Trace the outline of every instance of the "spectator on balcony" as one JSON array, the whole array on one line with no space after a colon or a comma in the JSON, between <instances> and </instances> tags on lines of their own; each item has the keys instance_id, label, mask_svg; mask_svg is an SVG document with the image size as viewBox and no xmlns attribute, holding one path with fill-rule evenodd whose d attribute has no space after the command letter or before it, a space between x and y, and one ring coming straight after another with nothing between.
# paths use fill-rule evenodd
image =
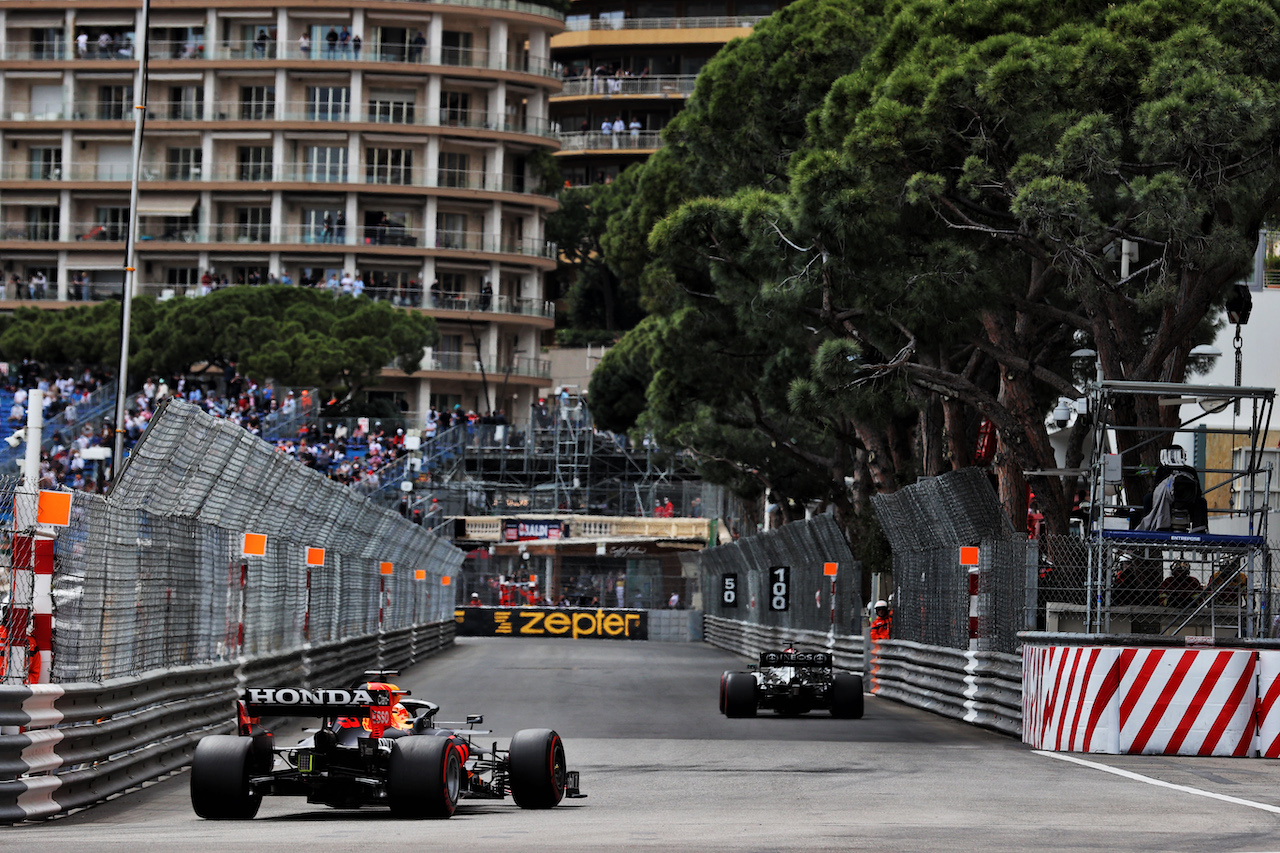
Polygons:
<instances>
[{"instance_id":1,"label":"spectator on balcony","mask_svg":"<svg viewBox=\"0 0 1280 853\"><path fill-rule=\"evenodd\" d=\"M78 284L82 301L89 301L91 297L92 289L91 277L87 272L82 270L79 274L78 279Z\"/></svg>"},{"instance_id":2,"label":"spectator on balcony","mask_svg":"<svg viewBox=\"0 0 1280 853\"><path fill-rule=\"evenodd\" d=\"M480 298L480 310L485 311L490 310L493 294L493 289L488 279L484 280Z\"/></svg>"},{"instance_id":3,"label":"spectator on balcony","mask_svg":"<svg viewBox=\"0 0 1280 853\"><path fill-rule=\"evenodd\" d=\"M329 243L333 241L333 220L330 212L325 212L322 222L322 242Z\"/></svg>"},{"instance_id":4,"label":"spectator on balcony","mask_svg":"<svg viewBox=\"0 0 1280 853\"><path fill-rule=\"evenodd\" d=\"M311 51L311 42L307 33L303 31L298 40L299 51L303 59L309 59Z\"/></svg>"},{"instance_id":5,"label":"spectator on balcony","mask_svg":"<svg viewBox=\"0 0 1280 853\"><path fill-rule=\"evenodd\" d=\"M294 281L290 273L286 270L281 270L280 283L283 285L293 286Z\"/></svg>"},{"instance_id":6,"label":"spectator on balcony","mask_svg":"<svg viewBox=\"0 0 1280 853\"><path fill-rule=\"evenodd\" d=\"M346 227L347 223L345 213L341 211L337 213L335 220L335 227L334 234L336 243L345 244L346 238Z\"/></svg>"},{"instance_id":7,"label":"spectator on balcony","mask_svg":"<svg viewBox=\"0 0 1280 853\"><path fill-rule=\"evenodd\" d=\"M266 29L260 29L254 42L254 52L256 58L265 58L267 54L267 50L269 39Z\"/></svg>"},{"instance_id":8,"label":"spectator on balcony","mask_svg":"<svg viewBox=\"0 0 1280 853\"><path fill-rule=\"evenodd\" d=\"M424 49L427 45L427 41L423 32L419 30L413 40L410 47L409 54L409 61L415 63L422 62Z\"/></svg>"},{"instance_id":9,"label":"spectator on balcony","mask_svg":"<svg viewBox=\"0 0 1280 853\"><path fill-rule=\"evenodd\" d=\"M626 130L626 126L620 114L613 122L612 129L613 147L616 148L619 146L619 140Z\"/></svg>"},{"instance_id":10,"label":"spectator on balcony","mask_svg":"<svg viewBox=\"0 0 1280 853\"><path fill-rule=\"evenodd\" d=\"M76 47L78 58L82 59L86 59L88 54L88 47L89 37L87 32L81 31L76 39Z\"/></svg>"},{"instance_id":11,"label":"spectator on balcony","mask_svg":"<svg viewBox=\"0 0 1280 853\"><path fill-rule=\"evenodd\" d=\"M46 295L47 280L45 274L38 270L30 277L29 286L30 295L32 299L44 299Z\"/></svg>"},{"instance_id":12,"label":"spectator on balcony","mask_svg":"<svg viewBox=\"0 0 1280 853\"><path fill-rule=\"evenodd\" d=\"M358 298L362 296L365 290L365 283L360 272L356 270L352 285L352 295Z\"/></svg>"},{"instance_id":13,"label":"spectator on balcony","mask_svg":"<svg viewBox=\"0 0 1280 853\"><path fill-rule=\"evenodd\" d=\"M100 59L110 58L111 54L111 49L114 42L113 36L107 32L101 32L97 40L97 54Z\"/></svg>"},{"instance_id":14,"label":"spectator on balcony","mask_svg":"<svg viewBox=\"0 0 1280 853\"><path fill-rule=\"evenodd\" d=\"M353 34L351 38L351 46L354 60L358 61L360 58L360 54L362 46L362 38L357 34Z\"/></svg>"},{"instance_id":15,"label":"spectator on balcony","mask_svg":"<svg viewBox=\"0 0 1280 853\"><path fill-rule=\"evenodd\" d=\"M612 123L606 117L602 122L600 128L600 133L607 139L611 138L613 127ZM616 148L616 140L612 143Z\"/></svg>"},{"instance_id":16,"label":"spectator on balcony","mask_svg":"<svg viewBox=\"0 0 1280 853\"><path fill-rule=\"evenodd\" d=\"M339 35L339 43L341 54L345 58L350 49L351 34L347 26L343 26L340 34Z\"/></svg>"},{"instance_id":17,"label":"spectator on balcony","mask_svg":"<svg viewBox=\"0 0 1280 853\"><path fill-rule=\"evenodd\" d=\"M641 122L635 117L633 117L629 124L630 134L634 145L638 145L639 136L642 128Z\"/></svg>"},{"instance_id":18,"label":"spectator on balcony","mask_svg":"<svg viewBox=\"0 0 1280 853\"><path fill-rule=\"evenodd\" d=\"M353 291L354 279L351 274L344 270L340 282L340 286L341 292L345 295L352 295Z\"/></svg>"},{"instance_id":19,"label":"spectator on balcony","mask_svg":"<svg viewBox=\"0 0 1280 853\"><path fill-rule=\"evenodd\" d=\"M325 38L327 46L326 53L326 59L332 59L336 58L339 36L336 29L331 26Z\"/></svg>"}]
</instances>

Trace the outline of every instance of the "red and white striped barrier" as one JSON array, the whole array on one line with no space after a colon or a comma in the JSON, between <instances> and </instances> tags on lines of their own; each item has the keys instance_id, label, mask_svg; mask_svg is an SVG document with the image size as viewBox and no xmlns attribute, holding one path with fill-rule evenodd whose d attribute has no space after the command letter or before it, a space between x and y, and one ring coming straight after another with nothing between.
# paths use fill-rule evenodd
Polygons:
<instances>
[{"instance_id":1,"label":"red and white striped barrier","mask_svg":"<svg viewBox=\"0 0 1280 853\"><path fill-rule=\"evenodd\" d=\"M1261 713L1257 683L1260 655L1276 658L1271 667L1280 672L1280 654L1228 648L1144 648L1093 646L1024 646L1023 742L1041 749L1119 754L1155 754L1249 756L1261 746L1254 718L1277 729L1272 742L1280 735L1280 715ZM1271 690L1278 714L1280 687Z\"/></svg>"},{"instance_id":2,"label":"red and white striped barrier","mask_svg":"<svg viewBox=\"0 0 1280 853\"><path fill-rule=\"evenodd\" d=\"M1258 704L1257 708L1258 728L1258 752L1262 757L1273 758L1280 757L1280 651L1261 651L1257 653L1258 663Z\"/></svg>"}]
</instances>

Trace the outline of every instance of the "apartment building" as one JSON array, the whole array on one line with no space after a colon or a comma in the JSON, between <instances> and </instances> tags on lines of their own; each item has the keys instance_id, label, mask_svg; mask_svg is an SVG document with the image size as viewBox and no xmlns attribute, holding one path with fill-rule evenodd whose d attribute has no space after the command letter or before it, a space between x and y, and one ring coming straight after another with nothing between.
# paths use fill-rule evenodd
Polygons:
<instances>
[{"instance_id":1,"label":"apartment building","mask_svg":"<svg viewBox=\"0 0 1280 853\"><path fill-rule=\"evenodd\" d=\"M565 31L551 38L551 53L564 79L563 89L551 97L551 117L561 131L560 169L569 185L609 181L630 164L643 160L661 146L660 132L691 96L698 71L731 39L749 34L754 24L785 4L783 0L572 0Z\"/></svg>"},{"instance_id":2,"label":"apartment building","mask_svg":"<svg viewBox=\"0 0 1280 853\"><path fill-rule=\"evenodd\" d=\"M431 405L524 410L550 375L539 348L541 334L554 325L553 307L544 298L543 276L555 266L555 247L545 240L545 216L557 206L535 164L557 147L548 101L563 85L550 57L550 39L564 29L561 12L523 0L333 0L167 0L151 4L145 41L149 71L138 208L136 293L199 298L206 274L233 286L280 280L314 286L358 272L366 296L434 315L443 335L417 374L386 370L380 392L422 413ZM129 217L136 74L142 0L0 0L0 264L4 283L0 311L33 297L27 283L43 278L48 308L120 296Z\"/></svg>"}]
</instances>

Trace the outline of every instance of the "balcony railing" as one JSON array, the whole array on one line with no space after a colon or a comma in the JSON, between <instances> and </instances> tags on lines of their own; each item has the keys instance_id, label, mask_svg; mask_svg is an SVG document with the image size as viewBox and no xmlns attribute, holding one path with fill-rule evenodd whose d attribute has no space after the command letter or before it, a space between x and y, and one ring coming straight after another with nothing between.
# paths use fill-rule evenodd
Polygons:
<instances>
[{"instance_id":1,"label":"balcony railing","mask_svg":"<svg viewBox=\"0 0 1280 853\"><path fill-rule=\"evenodd\" d=\"M557 256L556 244L543 240L514 238L483 233L437 230L433 237L427 228L394 225L378 226L350 225L327 232L322 228L300 224L283 224L275 228L265 224L208 223L176 228L159 217L142 217L139 227L139 243L156 242L263 244L332 244L338 246L367 248L385 246L418 248L432 246L439 249L488 253L514 254L533 258L552 259ZM95 222L73 222L64 235L58 223L16 223L0 226L0 242L18 241L39 242L124 241L128 230L122 225L106 225ZM460 308L454 310L486 310Z\"/></svg>"},{"instance_id":2,"label":"balcony railing","mask_svg":"<svg viewBox=\"0 0 1280 853\"><path fill-rule=\"evenodd\" d=\"M660 132L652 131L613 133L606 134L599 131L588 131L584 132L566 132L559 135L562 151L613 150L639 149L643 150L660 148L662 144Z\"/></svg>"},{"instance_id":3,"label":"balcony railing","mask_svg":"<svg viewBox=\"0 0 1280 853\"><path fill-rule=\"evenodd\" d=\"M513 375L550 378L550 361L523 357L514 359L509 364L499 365L489 361L483 361L470 354L451 352L435 352L432 358L424 360L422 368L426 370L473 373L485 373L491 376Z\"/></svg>"},{"instance_id":4,"label":"balcony railing","mask_svg":"<svg viewBox=\"0 0 1280 853\"><path fill-rule=\"evenodd\" d=\"M703 17L602 18L583 20L571 20L566 22L566 30L571 31L651 29L749 28L753 27L766 16L714 16Z\"/></svg>"},{"instance_id":5,"label":"balcony railing","mask_svg":"<svg viewBox=\"0 0 1280 853\"><path fill-rule=\"evenodd\" d=\"M424 167L363 166L353 169L287 164L277 169L273 164L255 163L216 163L211 167L150 161L143 161L142 182L226 182L249 183L292 182L498 191L531 195L538 190L535 181L511 174L496 175L478 170L428 169ZM0 164L0 180L52 182L66 180L90 182L125 182L131 180L132 170L129 164L74 163L67 167L36 161L19 160Z\"/></svg>"},{"instance_id":6,"label":"balcony railing","mask_svg":"<svg viewBox=\"0 0 1280 853\"><path fill-rule=\"evenodd\" d=\"M420 286L416 282L409 286L366 283L363 296L376 301L390 301L399 306L446 311L463 311L471 313L511 314L548 319L554 318L554 303L549 301L501 296L486 297L475 293L449 294L433 297L429 294L423 294ZM166 299L178 296L196 298L208 294L212 289L197 285L180 285L156 283L140 283L137 287L138 292ZM440 356L451 356L448 362L459 366L439 369L463 369L454 354L436 354ZM326 285L320 284L317 289L325 289ZM538 369L529 365L526 369ZM535 373L526 375L542 375Z\"/></svg>"},{"instance_id":7,"label":"balcony railing","mask_svg":"<svg viewBox=\"0 0 1280 853\"><path fill-rule=\"evenodd\" d=\"M552 97L598 95L619 96L634 95L680 96L689 95L694 91L697 75L660 75L658 76L621 76L611 77L601 76L569 78L565 80L562 92Z\"/></svg>"},{"instance_id":8,"label":"balcony railing","mask_svg":"<svg viewBox=\"0 0 1280 853\"><path fill-rule=\"evenodd\" d=\"M46 41L35 42L25 41L5 41L3 47L3 58L7 60L40 61L54 61L66 59L71 54L71 50L65 43L54 43Z\"/></svg>"}]
</instances>

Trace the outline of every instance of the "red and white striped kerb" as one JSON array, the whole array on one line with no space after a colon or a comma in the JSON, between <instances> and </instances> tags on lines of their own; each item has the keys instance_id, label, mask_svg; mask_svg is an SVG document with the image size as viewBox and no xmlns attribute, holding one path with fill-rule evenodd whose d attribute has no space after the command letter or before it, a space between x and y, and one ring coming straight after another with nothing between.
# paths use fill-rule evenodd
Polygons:
<instances>
[{"instance_id":1,"label":"red and white striped kerb","mask_svg":"<svg viewBox=\"0 0 1280 853\"><path fill-rule=\"evenodd\" d=\"M1254 748L1257 656L1252 650L1217 649L1024 646L1023 741L1041 749L1119 754L1156 754L1248 756Z\"/></svg>"}]
</instances>

